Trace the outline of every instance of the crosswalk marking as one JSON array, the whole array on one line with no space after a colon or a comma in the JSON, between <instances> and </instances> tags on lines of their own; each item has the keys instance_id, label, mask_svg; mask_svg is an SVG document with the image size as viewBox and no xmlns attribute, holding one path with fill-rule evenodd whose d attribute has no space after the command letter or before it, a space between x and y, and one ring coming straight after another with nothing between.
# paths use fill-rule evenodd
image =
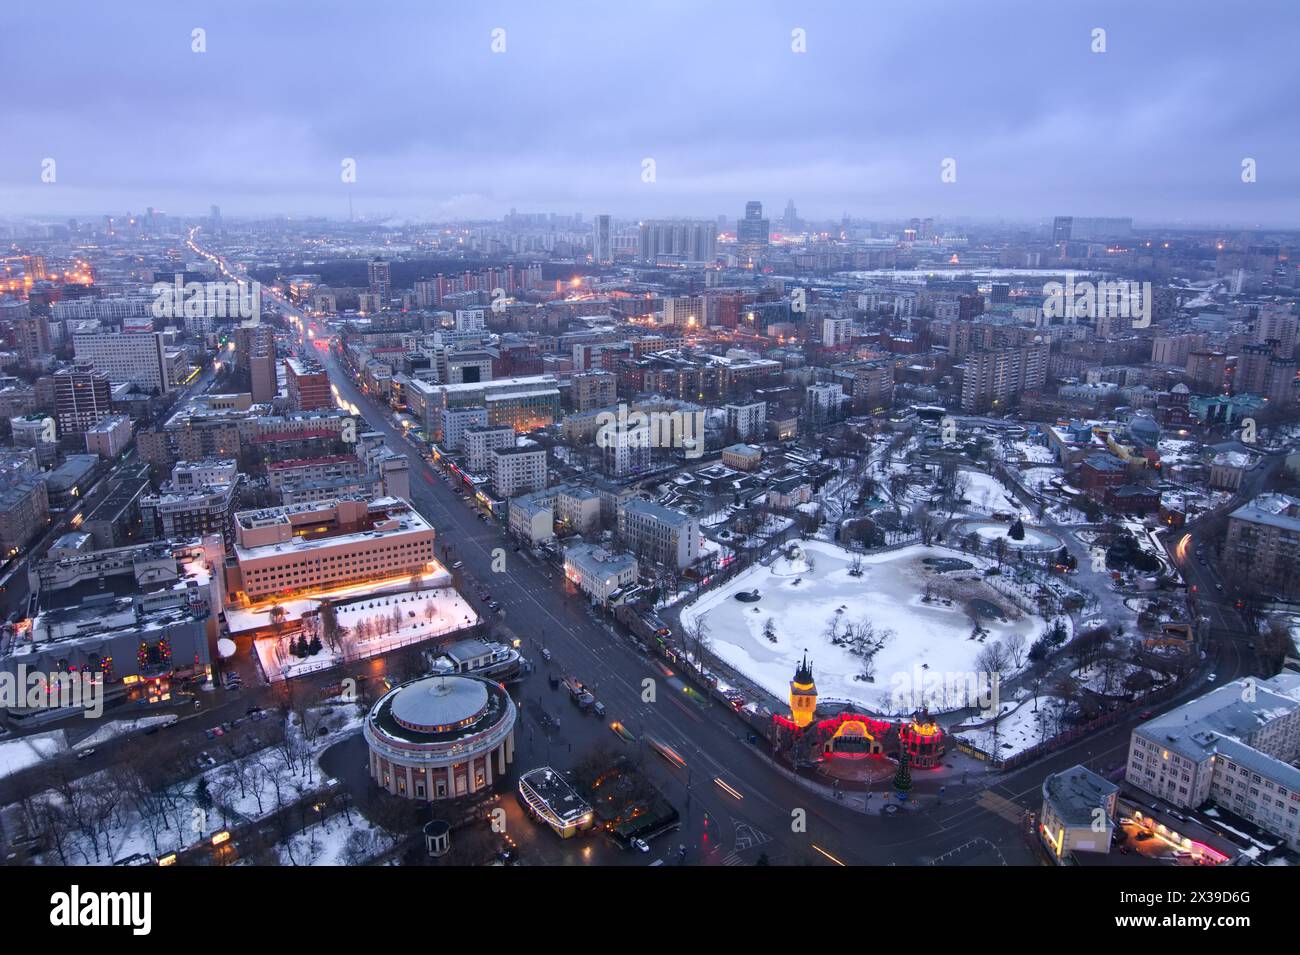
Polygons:
<instances>
[{"instance_id":1,"label":"crosswalk marking","mask_svg":"<svg viewBox=\"0 0 1300 955\"><path fill-rule=\"evenodd\" d=\"M976 801L977 805L1011 822L1019 822L1023 817L1025 810L1014 802L986 788L980 795Z\"/></svg>"}]
</instances>

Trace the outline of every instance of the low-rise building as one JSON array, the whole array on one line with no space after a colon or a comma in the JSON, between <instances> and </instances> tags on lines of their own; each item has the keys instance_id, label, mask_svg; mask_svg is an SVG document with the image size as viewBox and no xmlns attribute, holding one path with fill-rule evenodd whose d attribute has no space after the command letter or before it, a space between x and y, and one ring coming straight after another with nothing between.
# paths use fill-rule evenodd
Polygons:
<instances>
[{"instance_id":1,"label":"low-rise building","mask_svg":"<svg viewBox=\"0 0 1300 955\"><path fill-rule=\"evenodd\" d=\"M638 565L635 556L625 553L613 553L594 544L578 543L566 548L564 554L566 577L595 602L606 604L617 601L618 592L634 584L638 578Z\"/></svg>"},{"instance_id":2,"label":"low-rise building","mask_svg":"<svg viewBox=\"0 0 1300 955\"><path fill-rule=\"evenodd\" d=\"M6 558L17 555L38 533L44 531L48 524L49 506L47 489L44 481L37 477L28 475L8 478L0 488L0 551Z\"/></svg>"},{"instance_id":3,"label":"low-rise building","mask_svg":"<svg viewBox=\"0 0 1300 955\"><path fill-rule=\"evenodd\" d=\"M747 444L735 444L723 449L721 456L722 464L743 471L755 470L762 462L762 449L756 446Z\"/></svg>"},{"instance_id":4,"label":"low-rise building","mask_svg":"<svg viewBox=\"0 0 1300 955\"><path fill-rule=\"evenodd\" d=\"M85 433L86 449L88 453L95 454L105 461L114 458L126 449L132 439L134 431L130 418L124 415L111 415L88 427Z\"/></svg>"},{"instance_id":5,"label":"low-rise building","mask_svg":"<svg viewBox=\"0 0 1300 955\"><path fill-rule=\"evenodd\" d=\"M1071 852L1109 853L1115 823L1117 798L1119 787L1080 764L1063 771L1048 775L1042 785L1042 803L1039 824L1039 836L1057 863L1064 863Z\"/></svg>"}]
</instances>

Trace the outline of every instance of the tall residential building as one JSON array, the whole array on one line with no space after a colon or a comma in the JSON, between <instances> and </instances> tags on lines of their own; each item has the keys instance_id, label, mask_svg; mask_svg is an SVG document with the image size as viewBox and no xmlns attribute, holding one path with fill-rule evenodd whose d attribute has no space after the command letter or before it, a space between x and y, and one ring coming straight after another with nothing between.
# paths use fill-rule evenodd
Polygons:
<instances>
[{"instance_id":1,"label":"tall residential building","mask_svg":"<svg viewBox=\"0 0 1300 955\"><path fill-rule=\"evenodd\" d=\"M1227 357L1223 352L1199 350L1189 353L1185 371L1193 385L1214 393L1219 393L1223 391L1226 371Z\"/></svg>"},{"instance_id":2,"label":"tall residential building","mask_svg":"<svg viewBox=\"0 0 1300 955\"><path fill-rule=\"evenodd\" d=\"M846 317L827 317L822 320L821 342L824 347L831 348L842 346L850 343L852 339L853 325L853 319Z\"/></svg>"},{"instance_id":3,"label":"tall residential building","mask_svg":"<svg viewBox=\"0 0 1300 955\"><path fill-rule=\"evenodd\" d=\"M1300 595L1300 498L1283 494L1269 493L1261 495L1230 513L1223 555L1224 566L1248 568L1252 582L1266 591L1289 597Z\"/></svg>"},{"instance_id":4,"label":"tall residential building","mask_svg":"<svg viewBox=\"0 0 1300 955\"><path fill-rule=\"evenodd\" d=\"M680 570L689 567L699 559L700 526L697 518L652 502L634 498L619 505L617 523L618 535L626 548L640 559L646 559L653 563Z\"/></svg>"},{"instance_id":5,"label":"tall residential building","mask_svg":"<svg viewBox=\"0 0 1300 955\"><path fill-rule=\"evenodd\" d=\"M1255 326L1254 341L1258 343L1274 341L1278 342L1276 349L1277 354L1289 358L1294 354L1300 330L1300 315L1293 314L1286 307L1268 306L1262 309Z\"/></svg>"},{"instance_id":6,"label":"tall residential building","mask_svg":"<svg viewBox=\"0 0 1300 955\"><path fill-rule=\"evenodd\" d=\"M235 352L236 368L249 376L250 392L254 403L268 403L274 400L278 392L276 352L273 327L259 323L255 325L241 325L235 329Z\"/></svg>"},{"instance_id":7,"label":"tall residential building","mask_svg":"<svg viewBox=\"0 0 1300 955\"><path fill-rule=\"evenodd\" d=\"M712 263L716 257L716 243L717 227L713 221L687 220L648 220L641 223L639 232L638 255L640 261L653 264L662 257L670 260Z\"/></svg>"},{"instance_id":8,"label":"tall residential building","mask_svg":"<svg viewBox=\"0 0 1300 955\"><path fill-rule=\"evenodd\" d=\"M728 439L743 441L761 437L766 429L766 402L760 401L746 404L728 404L724 406L726 417L726 430Z\"/></svg>"},{"instance_id":9,"label":"tall residential building","mask_svg":"<svg viewBox=\"0 0 1300 955\"><path fill-rule=\"evenodd\" d=\"M323 366L312 360L292 357L285 359L286 381L286 388L291 409L295 411L304 411L333 408L334 403L328 375Z\"/></svg>"},{"instance_id":10,"label":"tall residential building","mask_svg":"<svg viewBox=\"0 0 1300 955\"><path fill-rule=\"evenodd\" d=\"M492 453L497 450L515 446L515 431L510 425L495 425L493 426L469 426L464 428L462 434L462 443L467 459L468 469L474 473L483 473L492 466Z\"/></svg>"},{"instance_id":11,"label":"tall residential building","mask_svg":"<svg viewBox=\"0 0 1300 955\"><path fill-rule=\"evenodd\" d=\"M79 364L73 368L53 375L55 414L59 435L84 433L91 427L111 414L111 386L109 377L105 372L97 370L89 363Z\"/></svg>"},{"instance_id":12,"label":"tall residential building","mask_svg":"<svg viewBox=\"0 0 1300 955\"><path fill-rule=\"evenodd\" d=\"M597 433L597 443L600 454L600 466L603 473L613 477L626 477L643 473L649 469L651 460L651 431L647 422L635 425L624 427L611 425Z\"/></svg>"},{"instance_id":13,"label":"tall residential building","mask_svg":"<svg viewBox=\"0 0 1300 955\"><path fill-rule=\"evenodd\" d=\"M134 331L125 333L94 333L74 335L74 351L77 361L90 361L97 370L105 372L114 385L126 383L134 384L145 393L166 394L172 390L173 384L169 370L171 365L164 346L162 333L153 331Z\"/></svg>"},{"instance_id":14,"label":"tall residential building","mask_svg":"<svg viewBox=\"0 0 1300 955\"><path fill-rule=\"evenodd\" d=\"M377 256L368 265L368 277L370 294L377 297L381 308L385 308L391 303L392 290L390 267L389 262Z\"/></svg>"},{"instance_id":15,"label":"tall residential building","mask_svg":"<svg viewBox=\"0 0 1300 955\"><path fill-rule=\"evenodd\" d=\"M1042 388L1046 381L1050 345L1037 342L1032 344L1012 348L974 352L966 357L962 380L961 407L964 413L978 413L1015 403L1022 391Z\"/></svg>"},{"instance_id":16,"label":"tall residential building","mask_svg":"<svg viewBox=\"0 0 1300 955\"><path fill-rule=\"evenodd\" d=\"M617 376L607 371L595 370L574 374L571 379L571 387L570 392L574 410L578 412L583 412L612 405L617 401Z\"/></svg>"},{"instance_id":17,"label":"tall residential building","mask_svg":"<svg viewBox=\"0 0 1300 955\"><path fill-rule=\"evenodd\" d=\"M815 427L841 419L845 398L843 386L839 384L822 383L808 386L805 395L805 419L809 425Z\"/></svg>"},{"instance_id":18,"label":"tall residential building","mask_svg":"<svg viewBox=\"0 0 1300 955\"><path fill-rule=\"evenodd\" d=\"M493 486L498 496L505 499L545 488L548 480L547 453L545 449L537 446L519 447L510 446L496 449L491 452L492 462Z\"/></svg>"},{"instance_id":19,"label":"tall residential building","mask_svg":"<svg viewBox=\"0 0 1300 955\"><path fill-rule=\"evenodd\" d=\"M233 520L241 477L236 460L229 459L198 462L179 462L173 467L170 479L162 485L158 494L145 496L140 502L141 513L146 528L157 538L171 540L219 533L227 544L232 540Z\"/></svg>"},{"instance_id":20,"label":"tall residential building","mask_svg":"<svg viewBox=\"0 0 1300 955\"><path fill-rule=\"evenodd\" d=\"M606 214L596 215L593 224L593 262L597 264L610 264L613 260L612 229L611 216Z\"/></svg>"}]
</instances>

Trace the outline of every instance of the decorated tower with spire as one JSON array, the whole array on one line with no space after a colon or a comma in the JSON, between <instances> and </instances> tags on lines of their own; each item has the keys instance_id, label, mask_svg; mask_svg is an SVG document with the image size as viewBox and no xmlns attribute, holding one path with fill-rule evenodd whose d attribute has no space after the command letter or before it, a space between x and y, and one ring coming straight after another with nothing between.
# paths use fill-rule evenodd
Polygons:
<instances>
[{"instance_id":1,"label":"decorated tower with spire","mask_svg":"<svg viewBox=\"0 0 1300 955\"><path fill-rule=\"evenodd\" d=\"M793 722L800 728L808 726L813 720L817 702L817 692L811 669L811 664L807 659L806 650L790 684L790 695L789 700Z\"/></svg>"}]
</instances>

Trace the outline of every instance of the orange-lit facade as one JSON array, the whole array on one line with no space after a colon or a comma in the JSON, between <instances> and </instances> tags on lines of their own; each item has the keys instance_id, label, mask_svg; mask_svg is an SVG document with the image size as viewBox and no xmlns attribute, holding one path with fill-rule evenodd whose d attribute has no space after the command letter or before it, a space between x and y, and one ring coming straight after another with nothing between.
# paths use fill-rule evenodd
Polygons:
<instances>
[{"instance_id":1,"label":"orange-lit facade","mask_svg":"<svg viewBox=\"0 0 1300 955\"><path fill-rule=\"evenodd\" d=\"M789 699L793 723L801 729L808 726L814 718L817 699L817 692L810 665L805 655L790 684L790 694Z\"/></svg>"}]
</instances>

